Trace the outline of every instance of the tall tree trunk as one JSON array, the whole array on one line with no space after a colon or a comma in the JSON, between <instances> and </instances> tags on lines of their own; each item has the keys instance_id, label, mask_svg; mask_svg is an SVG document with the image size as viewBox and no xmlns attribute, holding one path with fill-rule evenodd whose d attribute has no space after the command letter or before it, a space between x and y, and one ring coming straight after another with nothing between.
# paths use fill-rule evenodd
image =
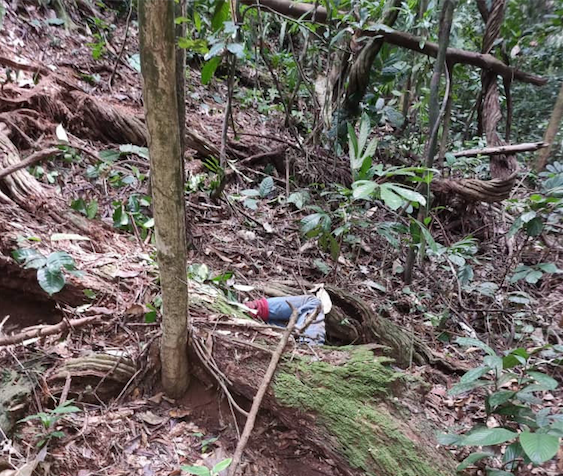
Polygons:
<instances>
[{"instance_id":1,"label":"tall tree trunk","mask_svg":"<svg viewBox=\"0 0 563 476\"><path fill-rule=\"evenodd\" d=\"M560 89L548 126L544 135L544 142L548 144L547 147L539 151L536 159L535 168L536 172L540 172L545 168L552 149L553 142L561 125L561 122L563 118L563 83L562 81Z\"/></svg>"},{"instance_id":2,"label":"tall tree trunk","mask_svg":"<svg viewBox=\"0 0 563 476\"><path fill-rule=\"evenodd\" d=\"M440 118L440 80L446 67L446 58L449 42L455 4L455 0L444 0L441 11L438 44L440 45L434 66L434 70L430 85L429 112L429 134L425 150L425 167L432 168L437 146L437 141ZM410 284L412 280L412 274L416 257L416 249L413 245L409 250L405 267L404 279L405 283ZM418 214L418 220L423 224L429 207L429 202L425 207L421 207ZM423 184L423 193L430 201L428 184Z\"/></svg>"},{"instance_id":3,"label":"tall tree trunk","mask_svg":"<svg viewBox=\"0 0 563 476\"><path fill-rule=\"evenodd\" d=\"M369 83L370 72L376 57L384 43L383 38L376 37L371 39L361 51L351 67L348 79L342 117L344 121L357 117L360 114L359 105L365 94ZM390 27L394 25L398 15L402 0L389 0L384 11L381 23Z\"/></svg>"},{"instance_id":4,"label":"tall tree trunk","mask_svg":"<svg viewBox=\"0 0 563 476\"><path fill-rule=\"evenodd\" d=\"M141 66L144 81L143 92L151 165L151 176L157 252L163 301L163 333L161 346L162 380L165 393L174 398L182 395L188 387L189 381L187 351L188 329L188 300L186 280L186 251L185 206L183 193L182 158L176 73L174 2L168 1L140 0L139 7Z\"/></svg>"}]
</instances>

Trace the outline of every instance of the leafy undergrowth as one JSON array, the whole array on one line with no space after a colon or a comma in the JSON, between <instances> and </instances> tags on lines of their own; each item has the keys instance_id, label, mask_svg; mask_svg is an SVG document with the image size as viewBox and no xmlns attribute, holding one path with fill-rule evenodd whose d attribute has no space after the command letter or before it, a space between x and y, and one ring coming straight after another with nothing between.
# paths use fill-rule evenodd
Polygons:
<instances>
[{"instance_id":1,"label":"leafy undergrowth","mask_svg":"<svg viewBox=\"0 0 563 476\"><path fill-rule=\"evenodd\" d=\"M360 128L359 134L349 130L352 146L335 157L330 151L305 160L291 147L286 154L296 162L289 185L274 163L235 169L219 203L210 199L223 172L216 160L194 157L187 165L186 192L190 238L191 278L220 285L231 298L247 298L240 285L259 284L275 279L333 283L365 299L375 311L419 335L441 358L470 373L461 378L429 368L410 369L431 384L425 404L416 410L446 433L466 437L445 439L461 462L477 446L488 446L478 467L513 469L513 460L519 458L520 474L562 474L562 456L534 469L531 464L552 456L562 400L558 385L561 380L561 317L563 310L561 211L555 207L561 196L563 169L556 163L535 181L522 181L505 207L482 204L470 207L436 203L427 222L421 223L412 218L427 199L407 186L427 180L432 171L398 166L401 157L385 157L380 164L370 134L385 150L394 136ZM38 421L20 424L18 440L32 446L46 437L59 474L75 474L103 466L110 475L136 468L148 474L164 474L185 464L218 464L226 458L236 436L233 427L221 434L227 414L212 422L209 415L223 410L213 407L192 417L188 406L168 401L156 391L149 398L135 393L130 401L113 406L93 400L83 410L52 422L57 433L45 432ZM69 147L62 161L48 161L29 170L46 187L56 188L66 205L88 220L100 220L123 233L132 249L146 251L146 265L152 266L153 223L148 192L148 157L146 147L70 137L81 149ZM25 18L33 24L22 48L17 14L8 8L1 43L11 55L31 59L44 52L42 62L59 66L59 73L75 79L93 96L138 115L142 113L136 46L137 30L134 24L124 53L128 66L120 65L112 87L108 83L116 58L106 53L104 37L115 23L114 35L123 37L124 21L109 10L81 36L68 34L55 22L45 21L33 7ZM294 144L278 108L269 108L259 88L240 87L233 117L241 134L231 139L249 152L272 150L272 141ZM188 124L213 142L219 143L227 85L219 78L202 88L197 69L190 69L187 90ZM362 418L371 424L358 433L363 445L356 445L354 429L338 427L337 413L353 411L346 407L346 397L327 384L324 390L338 395L326 410L326 425L342 438L342 446L358 468L375 442L377 425L386 425L384 417L373 408L364 408ZM288 461L300 451L300 442L264 421L264 435L287 442L287 461L268 450L269 438L260 438L250 450L260 474L296 474ZM113 331L78 340L49 340L38 348L63 360L79 349L126 346L127 340ZM63 251L52 237L58 226L45 223L51 242L45 245L23 226L14 251L23 260L39 256L43 276L53 252ZM139 347L156 337L153 325L162 302L153 281L135 299L149 331L131 334ZM71 245L63 263L53 267L46 291L57 291L74 254ZM412 284L404 285L403 275L407 253L412 246L420 251ZM477 175L485 165L479 158L449 164L451 175L472 169ZM330 183L333 177L322 158L346 170L351 182ZM502 425L511 438L486 439L495 433L471 437L469 430L499 429ZM499 383L498 378L519 358L524 370ZM22 72L17 84L33 91L33 74ZM299 404L323 407L327 399L320 393ZM60 138L62 130L45 118L50 141ZM484 360L479 342L486 342L497 360ZM40 146L43 132L31 128L26 134ZM543 454L540 447L527 461L520 450L533 451L535 445L551 449ZM287 378L285 389L295 390L299 384L296 376ZM455 344L457 337L476 339L470 347ZM333 386L348 375L330 375ZM381 455L381 459L396 461L401 454ZM518 430L521 447L512 446ZM100 306L96 296L90 295L91 305ZM20 251L38 247L37 255ZM314 460L314 453L305 451L305 459ZM2 356L4 362L15 363L11 356ZM547 435L532 442L534 433ZM429 468L421 468L419 474L431 474ZM20 152L29 152L22 139ZM272 459L264 462L262 450ZM258 135L249 140L245 132Z\"/></svg>"}]
</instances>

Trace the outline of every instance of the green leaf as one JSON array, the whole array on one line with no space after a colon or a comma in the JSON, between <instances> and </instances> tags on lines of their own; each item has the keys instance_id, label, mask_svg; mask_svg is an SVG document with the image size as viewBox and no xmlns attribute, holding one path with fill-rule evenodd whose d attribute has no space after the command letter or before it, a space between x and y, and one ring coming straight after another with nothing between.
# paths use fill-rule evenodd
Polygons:
<instances>
[{"instance_id":1,"label":"green leaf","mask_svg":"<svg viewBox=\"0 0 563 476\"><path fill-rule=\"evenodd\" d=\"M269 176L264 178L260 184L259 189L259 193L262 198L264 198L268 196L274 189L274 182L272 177Z\"/></svg>"},{"instance_id":2,"label":"green leaf","mask_svg":"<svg viewBox=\"0 0 563 476\"><path fill-rule=\"evenodd\" d=\"M211 25L214 32L215 32L221 28L226 20L230 17L230 10L229 3L221 0L216 3L216 7L212 18Z\"/></svg>"},{"instance_id":3,"label":"green leaf","mask_svg":"<svg viewBox=\"0 0 563 476\"><path fill-rule=\"evenodd\" d=\"M487 397L487 402L490 408L490 411L494 411L496 408L505 403L515 396L516 392L506 390L502 390L492 394Z\"/></svg>"},{"instance_id":4,"label":"green leaf","mask_svg":"<svg viewBox=\"0 0 563 476\"><path fill-rule=\"evenodd\" d=\"M121 153L128 154L134 154L139 156L140 157L148 160L149 158L149 151L147 147L142 147L131 144L123 144L125 145L121 145L119 149Z\"/></svg>"},{"instance_id":5,"label":"green leaf","mask_svg":"<svg viewBox=\"0 0 563 476\"><path fill-rule=\"evenodd\" d=\"M510 440L518 436L518 433L502 428L478 428L465 435L461 443L462 446L487 446L500 444Z\"/></svg>"},{"instance_id":6,"label":"green leaf","mask_svg":"<svg viewBox=\"0 0 563 476\"><path fill-rule=\"evenodd\" d=\"M545 434L525 431L520 434L520 443L523 449L526 454L534 464L541 464L551 459L557 454L559 447L559 438L556 436Z\"/></svg>"},{"instance_id":7,"label":"green leaf","mask_svg":"<svg viewBox=\"0 0 563 476\"><path fill-rule=\"evenodd\" d=\"M476 347L484 350L487 354L492 355L496 355L495 351L490 347L481 341L477 339L471 338L458 337L455 342L461 346L470 347Z\"/></svg>"},{"instance_id":8,"label":"green leaf","mask_svg":"<svg viewBox=\"0 0 563 476\"><path fill-rule=\"evenodd\" d=\"M140 73L141 71L140 54L136 53L129 56L128 55L127 61L130 66L136 71Z\"/></svg>"},{"instance_id":9,"label":"green leaf","mask_svg":"<svg viewBox=\"0 0 563 476\"><path fill-rule=\"evenodd\" d=\"M438 433L437 436L437 440L440 445L447 446L456 446L461 442L463 438L462 435L454 434L450 434Z\"/></svg>"},{"instance_id":10,"label":"green leaf","mask_svg":"<svg viewBox=\"0 0 563 476\"><path fill-rule=\"evenodd\" d=\"M489 372L492 369L489 367L479 367L472 369L465 373L461 378L459 382L460 383L467 383L472 382L478 379Z\"/></svg>"},{"instance_id":11,"label":"green leaf","mask_svg":"<svg viewBox=\"0 0 563 476\"><path fill-rule=\"evenodd\" d=\"M119 151L110 149L108 150L100 151L98 152L98 156L102 161L106 162L110 162L112 163L118 160L121 154Z\"/></svg>"},{"instance_id":12,"label":"green leaf","mask_svg":"<svg viewBox=\"0 0 563 476\"><path fill-rule=\"evenodd\" d=\"M219 473L227 468L228 468L232 461L232 458L228 458L216 464L211 470L215 473Z\"/></svg>"},{"instance_id":13,"label":"green leaf","mask_svg":"<svg viewBox=\"0 0 563 476\"><path fill-rule=\"evenodd\" d=\"M348 131L349 147L349 154L352 172L355 172L356 168L354 165L357 157L359 157L360 153L358 146L358 142L356 134L354 128L352 124L348 123L347 126Z\"/></svg>"},{"instance_id":14,"label":"green leaf","mask_svg":"<svg viewBox=\"0 0 563 476\"><path fill-rule=\"evenodd\" d=\"M330 266L324 261L318 258L313 261L314 266L325 275L329 274L331 270Z\"/></svg>"},{"instance_id":15,"label":"green leaf","mask_svg":"<svg viewBox=\"0 0 563 476\"><path fill-rule=\"evenodd\" d=\"M308 203L310 199L310 195L305 191L297 191L299 192L294 192L290 194L287 200L287 203L293 203L297 209L302 209L304 205Z\"/></svg>"},{"instance_id":16,"label":"green leaf","mask_svg":"<svg viewBox=\"0 0 563 476\"><path fill-rule=\"evenodd\" d=\"M548 390L553 390L558 387L558 382L551 377L541 372L535 371L527 371L527 374L533 378L543 389Z\"/></svg>"},{"instance_id":17,"label":"green leaf","mask_svg":"<svg viewBox=\"0 0 563 476\"><path fill-rule=\"evenodd\" d=\"M353 191L352 195L354 199L359 199L368 200L372 198L373 192L376 190L377 186L376 182L365 180L361 180L353 183L352 186Z\"/></svg>"},{"instance_id":18,"label":"green leaf","mask_svg":"<svg viewBox=\"0 0 563 476\"><path fill-rule=\"evenodd\" d=\"M238 58L243 60L245 56L244 51L244 45L240 43L229 43L227 46L227 50Z\"/></svg>"},{"instance_id":19,"label":"green leaf","mask_svg":"<svg viewBox=\"0 0 563 476\"><path fill-rule=\"evenodd\" d=\"M533 270L528 273L527 273L525 277L525 281L531 284L535 284L542 278L543 274L543 272L538 270Z\"/></svg>"},{"instance_id":20,"label":"green leaf","mask_svg":"<svg viewBox=\"0 0 563 476\"><path fill-rule=\"evenodd\" d=\"M61 268L63 268L71 270L75 269L75 263L72 257L68 253L60 251L51 253L47 258L46 265L50 271L55 272L60 271Z\"/></svg>"},{"instance_id":21,"label":"green leaf","mask_svg":"<svg viewBox=\"0 0 563 476\"><path fill-rule=\"evenodd\" d=\"M258 204L257 200L249 198L248 198L243 201L243 205L248 208L252 210L257 210Z\"/></svg>"},{"instance_id":22,"label":"green leaf","mask_svg":"<svg viewBox=\"0 0 563 476\"><path fill-rule=\"evenodd\" d=\"M527 223L531 220L536 217L536 212L534 211L530 211L521 215L520 218L523 223Z\"/></svg>"},{"instance_id":23,"label":"green leaf","mask_svg":"<svg viewBox=\"0 0 563 476\"><path fill-rule=\"evenodd\" d=\"M209 50L209 52L205 54L204 58L205 62L215 57L218 57L223 51L226 45L222 42L220 42L216 44Z\"/></svg>"},{"instance_id":24,"label":"green leaf","mask_svg":"<svg viewBox=\"0 0 563 476\"><path fill-rule=\"evenodd\" d=\"M395 184L390 184L390 183L386 185L399 195L408 200L414 202L419 203L422 205L426 205L426 200L423 195L413 190L402 187Z\"/></svg>"},{"instance_id":25,"label":"green leaf","mask_svg":"<svg viewBox=\"0 0 563 476\"><path fill-rule=\"evenodd\" d=\"M483 459L493 456L493 453L483 452L476 452L471 454L466 458L458 465L456 469L458 472L464 470L475 463Z\"/></svg>"},{"instance_id":26,"label":"green leaf","mask_svg":"<svg viewBox=\"0 0 563 476\"><path fill-rule=\"evenodd\" d=\"M181 470L193 475L200 476L211 476L211 473L209 469L203 466L183 466L182 465Z\"/></svg>"},{"instance_id":27,"label":"green leaf","mask_svg":"<svg viewBox=\"0 0 563 476\"><path fill-rule=\"evenodd\" d=\"M503 456L503 462L506 466L506 468L512 471L517 469L519 463L517 460L523 456L524 454L523 450L519 442L515 442L509 445L508 445Z\"/></svg>"},{"instance_id":28,"label":"green leaf","mask_svg":"<svg viewBox=\"0 0 563 476\"><path fill-rule=\"evenodd\" d=\"M365 145L366 144L370 129L370 119L368 115L364 113L362 116L360 126L360 131L358 139L358 148L360 155Z\"/></svg>"},{"instance_id":29,"label":"green leaf","mask_svg":"<svg viewBox=\"0 0 563 476\"><path fill-rule=\"evenodd\" d=\"M540 235L542 232L544 228L544 224L540 217L537 217L525 224L526 234L531 237L536 237Z\"/></svg>"},{"instance_id":30,"label":"green leaf","mask_svg":"<svg viewBox=\"0 0 563 476\"><path fill-rule=\"evenodd\" d=\"M493 469L487 468L487 476L514 476L514 473L502 470Z\"/></svg>"},{"instance_id":31,"label":"green leaf","mask_svg":"<svg viewBox=\"0 0 563 476\"><path fill-rule=\"evenodd\" d=\"M401 207L405 202L399 195L390 190L389 185L385 183L380 186L380 192L381 198L385 205L389 208L394 211Z\"/></svg>"},{"instance_id":32,"label":"green leaf","mask_svg":"<svg viewBox=\"0 0 563 476\"><path fill-rule=\"evenodd\" d=\"M537 269L538 268L545 273L559 273L560 270L558 268L554 263L540 263L537 265Z\"/></svg>"},{"instance_id":33,"label":"green leaf","mask_svg":"<svg viewBox=\"0 0 563 476\"><path fill-rule=\"evenodd\" d=\"M37 278L38 282L42 289L50 295L52 295L58 292L63 288L65 284L65 280L64 276L60 270L54 271L46 267L43 267L37 270Z\"/></svg>"}]
</instances>

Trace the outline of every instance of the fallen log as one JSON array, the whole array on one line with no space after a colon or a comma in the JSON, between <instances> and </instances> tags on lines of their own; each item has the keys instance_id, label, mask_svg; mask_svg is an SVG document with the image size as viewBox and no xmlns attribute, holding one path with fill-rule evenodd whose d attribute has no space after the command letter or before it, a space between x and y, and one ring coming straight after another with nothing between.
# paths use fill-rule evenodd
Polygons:
<instances>
[{"instance_id":1,"label":"fallen log","mask_svg":"<svg viewBox=\"0 0 563 476\"><path fill-rule=\"evenodd\" d=\"M510 80L515 80L540 86L547 83L548 79L510 67L492 55L473 52L455 48L447 48L447 63L452 65L457 63L466 64L493 71L504 78ZM309 4L294 2L287 0L242 0L243 4L250 6L260 6L275 13L279 13L296 19L313 21L317 23L327 23L329 19L327 10L313 3ZM430 56L436 57L438 49L438 44L410 34L379 25L375 25L371 29L363 30L363 36L380 36L388 43Z\"/></svg>"},{"instance_id":2,"label":"fallen log","mask_svg":"<svg viewBox=\"0 0 563 476\"><path fill-rule=\"evenodd\" d=\"M451 153L455 157L472 157L480 155L486 155L509 154L524 152L535 151L548 146L548 144L544 142L536 142L534 143L526 143L493 147L489 147L478 149L470 149Z\"/></svg>"},{"instance_id":3,"label":"fallen log","mask_svg":"<svg viewBox=\"0 0 563 476\"><path fill-rule=\"evenodd\" d=\"M82 327L89 324L98 322L100 320L100 316L95 315L77 319L70 320L66 319L54 325L44 326L38 326L28 329L16 334L4 336L0 336L0 347L24 342L29 339L38 338L55 334L60 333L68 329L72 329Z\"/></svg>"},{"instance_id":4,"label":"fallen log","mask_svg":"<svg viewBox=\"0 0 563 476\"><path fill-rule=\"evenodd\" d=\"M427 420L408 409L420 406L425 384L400 371L393 370L387 357L376 356L372 349L379 346L352 346L337 348L317 347L313 350L292 343L279 364L273 381L262 401L262 408L270 412L289 429L295 431L302 445L312 447L334 467L333 475L358 476L362 475L395 476L455 475L455 465L450 455L437 447L434 433ZM235 323L231 321L200 318L195 320L195 338L207 343L220 372L230 383L231 391L250 400L256 395L279 337L271 337L256 331L256 326ZM199 377L209 382L203 371L197 370Z\"/></svg>"}]
</instances>

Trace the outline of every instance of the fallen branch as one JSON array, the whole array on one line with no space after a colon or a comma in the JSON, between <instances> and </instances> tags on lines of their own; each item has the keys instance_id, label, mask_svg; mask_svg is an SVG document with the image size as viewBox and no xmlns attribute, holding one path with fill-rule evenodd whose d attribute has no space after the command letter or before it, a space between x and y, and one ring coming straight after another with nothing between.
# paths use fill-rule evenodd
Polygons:
<instances>
[{"instance_id":1,"label":"fallen branch","mask_svg":"<svg viewBox=\"0 0 563 476\"><path fill-rule=\"evenodd\" d=\"M253 403L250 411L241 437L237 445L229 471L229 476L235 476L244 450L249 439L250 435L253 430L256 418L265 394L268 388L291 333L296 324L298 313L294 308L286 329L271 359L261 384L253 400Z\"/></svg>"},{"instance_id":2,"label":"fallen branch","mask_svg":"<svg viewBox=\"0 0 563 476\"><path fill-rule=\"evenodd\" d=\"M470 149L456 152L452 154L455 157L472 157L480 155L487 155L510 154L522 152L534 151L548 146L548 144L544 142L537 142L533 143L526 143L493 147L488 147L480 149Z\"/></svg>"},{"instance_id":3,"label":"fallen branch","mask_svg":"<svg viewBox=\"0 0 563 476\"><path fill-rule=\"evenodd\" d=\"M447 62L452 65L458 63L471 65L486 70L490 70L503 77L510 80L517 80L539 86L546 84L548 79L510 67L492 55L453 48L447 48ZM315 23L328 23L328 17L327 10L313 3L309 4L294 2L287 0L240 0L244 5L257 5L262 6L272 11L301 20L310 20L314 19ZM387 43L412 50L429 56L436 57L438 50L438 44L404 32L400 32L389 27L377 26L372 29L363 31L364 36L380 36Z\"/></svg>"},{"instance_id":4,"label":"fallen branch","mask_svg":"<svg viewBox=\"0 0 563 476\"><path fill-rule=\"evenodd\" d=\"M67 329L71 329L85 326L85 325L99 321L101 316L96 315L72 320L64 320L57 324L53 325L30 328L19 333L7 336L0 337L0 347L20 343L29 339L42 337L59 333Z\"/></svg>"},{"instance_id":5,"label":"fallen branch","mask_svg":"<svg viewBox=\"0 0 563 476\"><path fill-rule=\"evenodd\" d=\"M49 148L34 153L25 159L16 164L10 166L0 170L0 180L7 176L19 170L34 164L55 155L61 154L63 151L58 148Z\"/></svg>"}]
</instances>

